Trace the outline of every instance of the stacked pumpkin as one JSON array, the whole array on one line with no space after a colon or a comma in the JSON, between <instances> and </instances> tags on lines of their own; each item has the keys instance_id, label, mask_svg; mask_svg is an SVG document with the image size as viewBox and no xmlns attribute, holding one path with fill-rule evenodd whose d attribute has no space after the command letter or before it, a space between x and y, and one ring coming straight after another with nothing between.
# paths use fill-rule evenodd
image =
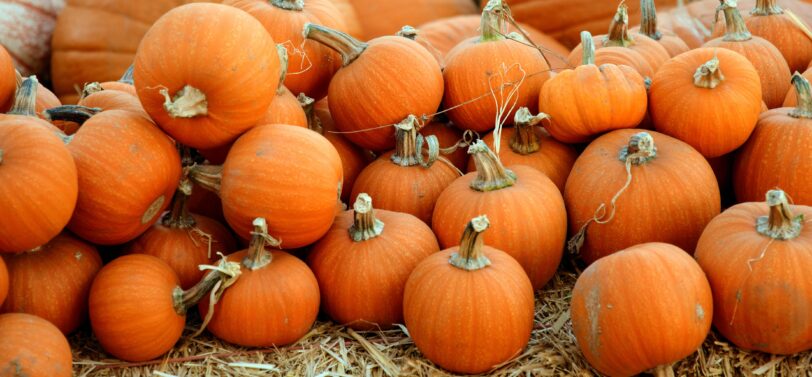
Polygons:
<instances>
[{"instance_id":1,"label":"stacked pumpkin","mask_svg":"<svg viewBox=\"0 0 812 377\"><path fill-rule=\"evenodd\" d=\"M155 359L169 351L182 336L187 312L196 307L208 332L239 347L280 347L296 342L310 330L320 310L335 322L357 330L384 329L403 323L425 357L451 372L484 373L523 353L534 327L534 292L544 289L565 257L587 266L574 287L571 312L573 330L585 358L602 374L631 375L650 370L667 375L670 364L696 351L713 325L739 347L782 354L804 351L812 342L800 318L809 302L781 290L806 290L806 281L791 271L804 266L808 240L802 215L809 211L809 121L812 117L812 88L801 73L812 59L805 49L812 35L802 22L770 0L758 1L747 18L734 0L721 0L710 8L724 14L723 34L704 33L689 13L708 1L674 8L659 24L653 0L640 1L640 28L631 27L636 14L622 1L596 37L573 21L558 26L563 36L578 28L581 41L572 51L518 20L538 1L515 1L514 13L503 0L486 1L480 17L464 15L474 3L453 0L434 5L431 23L416 28L364 15L390 3L316 0L228 1L224 4L169 4L142 35L131 68L84 84L77 105L63 105L33 77L18 81L11 58L0 48L0 105L9 112L0 119L0 312L0 327L0 344L13 344L13 351L0 347L0 367L57 376L71 374L65 337L87 320L104 350L128 362ZM35 358L47 352L63 356L51 365L13 362L20 355ZM95 244L124 252L104 266ZM359 16L353 23L338 7L354 6ZM20 330L42 333L41 340L17 335ZM765 302L773 295L781 296L782 308ZM722 212L722 201L740 203ZM178 46L169 61L166 46ZM628 344L640 350L628 358Z\"/></svg>"}]
</instances>

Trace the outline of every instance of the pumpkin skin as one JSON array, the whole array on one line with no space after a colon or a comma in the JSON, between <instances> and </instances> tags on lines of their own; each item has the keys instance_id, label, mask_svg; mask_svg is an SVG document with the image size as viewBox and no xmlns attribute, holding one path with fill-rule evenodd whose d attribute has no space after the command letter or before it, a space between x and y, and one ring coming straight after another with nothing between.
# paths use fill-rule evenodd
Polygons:
<instances>
[{"instance_id":1,"label":"pumpkin skin","mask_svg":"<svg viewBox=\"0 0 812 377\"><path fill-rule=\"evenodd\" d=\"M591 223L587 229L583 244L580 248L580 257L588 263L592 263L609 254L644 242L667 242L690 252L694 250L697 241L705 225L720 212L720 196L718 184L713 171L706 160L695 150L683 142L665 135L650 131L650 135L657 149L655 157L640 165L631 165L632 178L629 187L616 199L614 216L606 223ZM620 151L628 147L633 136L637 136L637 130L616 130L600 137L591 143L577 159L565 186L564 195L571 234L576 234L589 219L593 219L597 210L603 203L606 207L605 217L609 216L612 207L610 201L625 184L627 176L624 160L618 158ZM672 187L680 187L677 191L667 191Z\"/></svg>"},{"instance_id":2,"label":"pumpkin skin","mask_svg":"<svg viewBox=\"0 0 812 377\"><path fill-rule=\"evenodd\" d=\"M714 311L714 304L709 283L702 270L689 254L675 246L662 243L645 243L628 248L601 259L591 265L579 276L572 293L571 313L573 332L586 359L595 369L609 376L632 376L653 368L668 365L689 355L698 349L709 332Z\"/></svg>"},{"instance_id":3,"label":"pumpkin skin","mask_svg":"<svg viewBox=\"0 0 812 377\"><path fill-rule=\"evenodd\" d=\"M5 257L10 283L9 295L0 308L0 312L21 312L31 314L47 320L66 334L71 333L86 321L88 296L92 281L102 265L101 257L95 247L65 232L59 235L48 243L37 249Z\"/></svg>"},{"instance_id":4,"label":"pumpkin skin","mask_svg":"<svg viewBox=\"0 0 812 377\"><path fill-rule=\"evenodd\" d=\"M287 50L291 72L284 80L284 85L294 93L304 93L308 96L317 100L326 96L330 79L341 66L341 59L339 55L326 46L304 38L301 31L305 23L315 23L346 32L347 27L339 11L330 0L304 0L302 9L294 0L226 0L223 4L230 5L247 12L260 21L274 41L282 43Z\"/></svg>"},{"instance_id":5,"label":"pumpkin skin","mask_svg":"<svg viewBox=\"0 0 812 377\"><path fill-rule=\"evenodd\" d=\"M0 39L13 57L14 65L26 76L40 73L46 68L49 61L51 36L56 22L57 15L65 5L65 0L30 0L18 2L0 2Z\"/></svg>"},{"instance_id":6,"label":"pumpkin skin","mask_svg":"<svg viewBox=\"0 0 812 377\"><path fill-rule=\"evenodd\" d=\"M761 87L757 71L745 57L728 49L708 48L699 48L680 55L668 61L654 77L650 90L650 107L652 119L657 131L677 138L691 145L708 158L716 157L729 153L744 144L754 128L761 110ZM698 68L708 67L714 57L718 58L718 70L711 72L722 72L724 79L713 89L696 86L694 76ZM702 86L710 80L717 80L711 76L702 76ZM731 108L736 108L735 112L727 111Z\"/></svg>"},{"instance_id":7,"label":"pumpkin skin","mask_svg":"<svg viewBox=\"0 0 812 377\"><path fill-rule=\"evenodd\" d=\"M137 114L149 120L149 116L143 108L137 97L125 92L116 90L101 90L79 100L78 105L94 108L100 108L104 111L111 110L122 110Z\"/></svg>"},{"instance_id":8,"label":"pumpkin skin","mask_svg":"<svg viewBox=\"0 0 812 377\"><path fill-rule=\"evenodd\" d=\"M806 320L810 309L806 298L812 289L803 272L810 262L807 256L812 247L812 230L808 224L801 225L797 237L785 240L775 239L761 232L757 225L762 217L781 217L781 203L773 209L765 203L748 202L733 206L714 219L705 230L697 246L696 257L709 279L714 297L714 325L725 337L741 348L776 354L794 354L812 348L812 329ZM792 215L812 216L812 208L800 205L787 206L786 224L799 222ZM784 271L778 275L774 271Z\"/></svg>"},{"instance_id":9,"label":"pumpkin skin","mask_svg":"<svg viewBox=\"0 0 812 377\"><path fill-rule=\"evenodd\" d=\"M16 83L16 75L14 69L14 63L11 57L3 46L0 46L0 109L4 112L10 108L15 97Z\"/></svg>"},{"instance_id":10,"label":"pumpkin skin","mask_svg":"<svg viewBox=\"0 0 812 377\"><path fill-rule=\"evenodd\" d=\"M352 36L359 39L363 39L363 29L351 0L331 0L336 9L338 9L340 15L343 19L348 33Z\"/></svg>"},{"instance_id":11,"label":"pumpkin skin","mask_svg":"<svg viewBox=\"0 0 812 377\"><path fill-rule=\"evenodd\" d=\"M137 92L144 109L159 126L177 141L194 148L214 148L231 142L261 119L274 97L274 89L277 88L281 69L275 43L257 20L244 12L225 5L197 3L182 6L169 11L154 24L143 38L135 58L134 79ZM195 48L181 48L174 52L174 59L167 63L166 46L184 46L193 35ZM164 105L167 97L172 105Z\"/></svg>"},{"instance_id":12,"label":"pumpkin skin","mask_svg":"<svg viewBox=\"0 0 812 377\"><path fill-rule=\"evenodd\" d=\"M72 375L72 357L70 345L65 337L54 325L43 319L30 314L20 313L9 313L0 315L0 375L9 376L52 377L68 377Z\"/></svg>"},{"instance_id":13,"label":"pumpkin skin","mask_svg":"<svg viewBox=\"0 0 812 377\"><path fill-rule=\"evenodd\" d=\"M368 40L377 37L395 34L403 25L420 25L427 22L447 17L477 13L476 5L472 2L467 0L396 0L388 1L364 0L349 0L356 12L364 34L364 38Z\"/></svg>"},{"instance_id":14,"label":"pumpkin skin","mask_svg":"<svg viewBox=\"0 0 812 377\"><path fill-rule=\"evenodd\" d=\"M9 276L6 264L1 257L0 260L0 305L2 305L7 297L9 289Z\"/></svg>"},{"instance_id":15,"label":"pumpkin skin","mask_svg":"<svg viewBox=\"0 0 812 377\"><path fill-rule=\"evenodd\" d=\"M339 214L330 230L321 240L314 244L307 261L319 283L322 308L335 322L359 330L386 329L403 322L403 292L410 273L424 258L440 250L436 238L429 227L413 215L372 208L372 200L367 194L360 194L353 209ZM381 222L384 228L379 228Z\"/></svg>"},{"instance_id":16,"label":"pumpkin skin","mask_svg":"<svg viewBox=\"0 0 812 377\"><path fill-rule=\"evenodd\" d=\"M428 256L413 271L406 284L403 303L405 324L413 341L424 356L445 369L453 372L475 374L486 372L520 354L527 344L533 325L534 300L532 286L521 266L507 253L484 244L468 233L468 239L464 234L462 244ZM473 255L478 263L484 256L491 264L475 270L466 270L449 263L466 255ZM473 231L474 227L468 227L465 232ZM492 319L499 318L498 324Z\"/></svg>"},{"instance_id":17,"label":"pumpkin skin","mask_svg":"<svg viewBox=\"0 0 812 377\"><path fill-rule=\"evenodd\" d=\"M479 182L478 173L470 173L458 178L442 192L436 203L432 219L432 227L442 247L452 247L459 241L458 237L470 219L483 213L487 214L494 228L484 236L486 243L511 255L521 264L531 280L534 290L540 289L554 274L560 262L566 235L566 211L560 191L550 179L536 169L521 164L510 168L517 178L512 186L480 192L470 186ZM482 158L490 152L485 171L489 171L499 163L483 142L479 141L469 149L469 154L476 151L471 158ZM509 174L501 168L504 176L496 178L495 188L509 180Z\"/></svg>"},{"instance_id":18,"label":"pumpkin skin","mask_svg":"<svg viewBox=\"0 0 812 377\"><path fill-rule=\"evenodd\" d=\"M283 85L277 92L275 96L262 119L256 124L285 124L307 128L308 124L306 115L302 109L302 106L295 96L286 88Z\"/></svg>"},{"instance_id":19,"label":"pumpkin skin","mask_svg":"<svg viewBox=\"0 0 812 377\"><path fill-rule=\"evenodd\" d=\"M792 20L777 3L775 0L758 1L755 8L750 12L750 16L745 19L746 26L753 34L765 39L775 46L781 53L792 72L805 70L812 58L812 41Z\"/></svg>"},{"instance_id":20,"label":"pumpkin skin","mask_svg":"<svg viewBox=\"0 0 812 377\"><path fill-rule=\"evenodd\" d=\"M343 182L341 192L341 201L345 203L349 203L354 184L361 171L367 166L370 159L369 155L345 138L342 134L336 133L337 130L330 114L327 99L314 103L312 110L312 114L314 119L313 123L319 123L318 127L309 123L308 128L318 131L319 126L321 129L321 133L336 149L340 157L343 171Z\"/></svg>"},{"instance_id":21,"label":"pumpkin skin","mask_svg":"<svg viewBox=\"0 0 812 377\"><path fill-rule=\"evenodd\" d=\"M120 110L102 111L86 121L69 142L68 147L75 161L79 175L79 196L74 214L68 226L70 230L88 241L102 245L114 245L130 241L142 233L158 220L162 212L169 204L180 178L180 159L173 142L148 120L136 114Z\"/></svg>"},{"instance_id":22,"label":"pumpkin skin","mask_svg":"<svg viewBox=\"0 0 812 377\"><path fill-rule=\"evenodd\" d=\"M386 151L394 146L394 127L380 127L395 124L411 114L423 115L435 114L443 97L443 78L438 64L429 52L418 43L407 38L392 36L379 37L364 43L336 31L310 24L305 30L308 37L330 45L341 53L344 65L335 75L329 85L328 91L330 112L338 130L346 133L345 137L361 148L377 151Z\"/></svg>"}]
</instances>

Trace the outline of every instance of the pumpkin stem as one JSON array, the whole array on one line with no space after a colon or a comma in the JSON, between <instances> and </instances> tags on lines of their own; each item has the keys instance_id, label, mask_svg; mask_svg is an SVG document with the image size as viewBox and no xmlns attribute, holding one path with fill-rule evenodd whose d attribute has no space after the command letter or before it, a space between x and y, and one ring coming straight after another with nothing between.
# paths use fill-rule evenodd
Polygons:
<instances>
[{"instance_id":1,"label":"pumpkin stem","mask_svg":"<svg viewBox=\"0 0 812 377\"><path fill-rule=\"evenodd\" d=\"M219 284L226 286L232 285L239 276L241 272L239 263L233 262L229 262L225 257L215 266L200 266L201 269L209 269L214 270L202 277L201 281L185 291L178 285L173 291L173 305L176 312L180 315L185 315L188 309L194 306Z\"/></svg>"},{"instance_id":2,"label":"pumpkin stem","mask_svg":"<svg viewBox=\"0 0 812 377\"><path fill-rule=\"evenodd\" d=\"M415 166L419 165L425 168L429 168L438 158L440 152L439 143L436 137L432 135L425 137L418 133L418 119L413 115L409 115L406 119L395 125L396 131L396 150L389 159L394 163L400 166L405 167ZM429 149L427 158L424 160L422 150L424 142Z\"/></svg>"},{"instance_id":3,"label":"pumpkin stem","mask_svg":"<svg viewBox=\"0 0 812 377\"><path fill-rule=\"evenodd\" d=\"M349 229L350 237L356 242L365 241L379 236L383 231L384 223L374 216L374 209L372 205L372 199L367 193L360 193L357 198L353 206L354 214L354 222Z\"/></svg>"},{"instance_id":4,"label":"pumpkin stem","mask_svg":"<svg viewBox=\"0 0 812 377\"><path fill-rule=\"evenodd\" d=\"M305 5L304 0L270 0L271 5L275 6L275 7L287 10L296 11L302 11Z\"/></svg>"},{"instance_id":5,"label":"pumpkin stem","mask_svg":"<svg viewBox=\"0 0 812 377\"><path fill-rule=\"evenodd\" d=\"M170 99L168 90L165 88L160 89L160 94L164 96L165 100L164 104L164 108L171 117L176 118L193 118L197 116L207 115L207 102L206 95L200 90L187 84Z\"/></svg>"},{"instance_id":6,"label":"pumpkin stem","mask_svg":"<svg viewBox=\"0 0 812 377\"><path fill-rule=\"evenodd\" d=\"M203 188L218 194L219 196L221 185L223 166L221 165L194 165L189 170L189 178L195 183Z\"/></svg>"},{"instance_id":7,"label":"pumpkin stem","mask_svg":"<svg viewBox=\"0 0 812 377\"><path fill-rule=\"evenodd\" d=\"M726 29L726 33L723 39L725 41L746 41L752 39L752 35L747 28L745 23L737 7L736 0L721 0L721 4L717 8L717 18L719 10L724 13Z\"/></svg>"},{"instance_id":8,"label":"pumpkin stem","mask_svg":"<svg viewBox=\"0 0 812 377\"><path fill-rule=\"evenodd\" d=\"M277 44L276 46L279 59L280 63L280 74L279 83L276 91L277 95L283 94L285 90L284 87L284 82L286 78L288 72L288 68L289 58L287 50L282 44Z\"/></svg>"},{"instance_id":9,"label":"pumpkin stem","mask_svg":"<svg viewBox=\"0 0 812 377\"><path fill-rule=\"evenodd\" d=\"M64 105L46 110L43 113L44 118L49 121L67 121L76 123L81 125L93 116L102 111L102 108L93 108L77 105Z\"/></svg>"},{"instance_id":10,"label":"pumpkin stem","mask_svg":"<svg viewBox=\"0 0 812 377\"><path fill-rule=\"evenodd\" d=\"M467 225L463 233L458 251L452 254L448 262L455 267L468 271L475 271L489 266L491 262L483 253L484 240L481 234L490 226L489 221L486 215L482 215L471 220Z\"/></svg>"},{"instance_id":11,"label":"pumpkin stem","mask_svg":"<svg viewBox=\"0 0 812 377\"><path fill-rule=\"evenodd\" d=\"M634 41L628 31L629 22L628 7L623 0L620 4L611 22L607 36L603 38L602 43L604 47L616 46L623 47L628 47L634 44Z\"/></svg>"},{"instance_id":12,"label":"pumpkin stem","mask_svg":"<svg viewBox=\"0 0 812 377\"><path fill-rule=\"evenodd\" d=\"M483 9L480 28L481 32L480 42L504 40L507 33L507 31L505 20L506 16L510 14L510 11L506 4L504 4L502 0L489 0L487 4Z\"/></svg>"},{"instance_id":13,"label":"pumpkin stem","mask_svg":"<svg viewBox=\"0 0 812 377\"><path fill-rule=\"evenodd\" d=\"M189 176L189 167L192 163L193 165L190 148L178 144L180 153L184 165L181 178L172 200L171 205L171 210L165 214L161 220L161 224L167 228L180 229L186 229L194 227L196 223L194 219L189 213L187 203L193 189L193 184Z\"/></svg>"},{"instance_id":14,"label":"pumpkin stem","mask_svg":"<svg viewBox=\"0 0 812 377\"><path fill-rule=\"evenodd\" d=\"M515 128L510 142L510 146L513 151L519 154L524 155L532 154L540 149L539 138L536 132L535 127L539 125L542 120L546 119L550 119L549 115L542 113L533 116L527 107L522 107L516 113L514 120Z\"/></svg>"},{"instance_id":15,"label":"pumpkin stem","mask_svg":"<svg viewBox=\"0 0 812 377\"><path fill-rule=\"evenodd\" d=\"M750 14L754 16L762 16L779 15L784 13L782 8L778 5L776 0L756 0L756 3Z\"/></svg>"},{"instance_id":16,"label":"pumpkin stem","mask_svg":"<svg viewBox=\"0 0 812 377\"><path fill-rule=\"evenodd\" d=\"M418 35L418 30L410 25L407 25L402 27L400 31L397 32L397 35L403 37L413 40L417 40L416 39Z\"/></svg>"},{"instance_id":17,"label":"pumpkin stem","mask_svg":"<svg viewBox=\"0 0 812 377\"><path fill-rule=\"evenodd\" d=\"M641 132L631 137L628 145L622 148L619 154L619 159L624 162L628 161L633 165L637 166L642 165L656 158L657 154L657 148L651 135L647 132Z\"/></svg>"},{"instance_id":18,"label":"pumpkin stem","mask_svg":"<svg viewBox=\"0 0 812 377\"><path fill-rule=\"evenodd\" d=\"M812 93L810 89L810 84L807 79L797 72L795 72L792 77L792 82L796 91L798 100L796 108L790 111L789 115L795 118L812 119Z\"/></svg>"},{"instance_id":19,"label":"pumpkin stem","mask_svg":"<svg viewBox=\"0 0 812 377\"><path fill-rule=\"evenodd\" d=\"M804 218L803 214L793 217L785 192L781 190L769 190L766 195L766 201L770 211L768 216L763 216L758 218L756 224L756 228L759 233L770 238L778 240L789 240L799 236L803 226Z\"/></svg>"},{"instance_id":20,"label":"pumpkin stem","mask_svg":"<svg viewBox=\"0 0 812 377\"><path fill-rule=\"evenodd\" d=\"M712 89L716 87L723 82L725 78L720 68L718 58L715 54L713 58L704 64L697 68L694 74L694 82L695 86L703 88Z\"/></svg>"},{"instance_id":21,"label":"pumpkin stem","mask_svg":"<svg viewBox=\"0 0 812 377\"><path fill-rule=\"evenodd\" d=\"M243 266L253 271L264 267L272 262L272 254L266 248L266 246L279 247L282 243L275 239L268 234L267 221L263 218L256 218L253 222L254 230L251 232L252 238L250 242L248 255L242 261Z\"/></svg>"},{"instance_id":22,"label":"pumpkin stem","mask_svg":"<svg viewBox=\"0 0 812 377\"><path fill-rule=\"evenodd\" d=\"M2 165L3 160L3 156L4 152L1 148L0 151L0 165Z\"/></svg>"},{"instance_id":23,"label":"pumpkin stem","mask_svg":"<svg viewBox=\"0 0 812 377\"><path fill-rule=\"evenodd\" d=\"M581 39L581 44L583 52L582 59L582 65L595 65L595 48L594 41L593 37L589 31L583 31L580 33Z\"/></svg>"},{"instance_id":24,"label":"pumpkin stem","mask_svg":"<svg viewBox=\"0 0 812 377\"><path fill-rule=\"evenodd\" d=\"M100 83L98 82L93 82L89 83L86 83L83 88L81 93L80 100L84 99L93 94L104 90Z\"/></svg>"},{"instance_id":25,"label":"pumpkin stem","mask_svg":"<svg viewBox=\"0 0 812 377\"><path fill-rule=\"evenodd\" d=\"M133 79L134 71L134 65L131 64L125 71L121 77L118 81L125 84L134 85L134 77Z\"/></svg>"},{"instance_id":26,"label":"pumpkin stem","mask_svg":"<svg viewBox=\"0 0 812 377\"><path fill-rule=\"evenodd\" d=\"M642 15L640 27L640 33L658 41L662 39L662 35L657 28L657 21L656 8L653 0L641 0L641 11Z\"/></svg>"},{"instance_id":27,"label":"pumpkin stem","mask_svg":"<svg viewBox=\"0 0 812 377\"><path fill-rule=\"evenodd\" d=\"M324 131L322 123L320 118L316 115L314 110L315 104L315 100L312 98L307 96L303 93L301 93L296 97L303 110L306 116L308 127L311 130L323 135Z\"/></svg>"},{"instance_id":28,"label":"pumpkin stem","mask_svg":"<svg viewBox=\"0 0 812 377\"><path fill-rule=\"evenodd\" d=\"M505 168L497 157L487 146L481 139L475 142L469 147L468 152L474 160L477 173L477 177L471 182L470 187L475 190L483 192L497 190L512 186L515 184L517 177L513 172Z\"/></svg>"},{"instance_id":29,"label":"pumpkin stem","mask_svg":"<svg viewBox=\"0 0 812 377\"><path fill-rule=\"evenodd\" d=\"M336 51L342 56L343 66L349 65L361 55L368 46L368 44L358 40L343 32L323 26L310 23L306 23L303 32L305 38L310 39L325 45L330 48Z\"/></svg>"},{"instance_id":30,"label":"pumpkin stem","mask_svg":"<svg viewBox=\"0 0 812 377\"><path fill-rule=\"evenodd\" d=\"M36 108L36 100L38 85L37 77L32 75L22 81L22 84L17 89L15 95L13 106L7 114L37 117Z\"/></svg>"}]
</instances>

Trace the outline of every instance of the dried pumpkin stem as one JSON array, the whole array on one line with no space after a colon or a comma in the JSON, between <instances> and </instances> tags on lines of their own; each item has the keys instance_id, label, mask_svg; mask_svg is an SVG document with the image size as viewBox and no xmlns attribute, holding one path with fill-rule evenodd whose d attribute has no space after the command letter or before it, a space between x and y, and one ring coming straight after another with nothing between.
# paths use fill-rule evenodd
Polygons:
<instances>
[{"instance_id":1,"label":"dried pumpkin stem","mask_svg":"<svg viewBox=\"0 0 812 377\"><path fill-rule=\"evenodd\" d=\"M481 32L480 41L482 42L504 40L507 33L507 31L505 20L509 13L509 9L506 4L504 4L502 0L489 0L487 4L483 9L480 28Z\"/></svg>"},{"instance_id":2,"label":"dried pumpkin stem","mask_svg":"<svg viewBox=\"0 0 812 377\"><path fill-rule=\"evenodd\" d=\"M812 119L812 92L810 89L810 84L807 79L797 72L795 72L792 77L792 82L795 88L797 95L797 107L790 111L789 115L795 118Z\"/></svg>"},{"instance_id":3,"label":"dried pumpkin stem","mask_svg":"<svg viewBox=\"0 0 812 377\"><path fill-rule=\"evenodd\" d=\"M803 227L804 216L800 215L793 217L785 192L781 190L769 190L766 195L766 201L770 211L768 216L763 216L758 218L756 224L756 228L759 233L770 238L778 240L789 240L799 236Z\"/></svg>"},{"instance_id":4,"label":"dried pumpkin stem","mask_svg":"<svg viewBox=\"0 0 812 377\"><path fill-rule=\"evenodd\" d=\"M471 183L470 187L475 190L484 192L497 190L512 186L515 184L517 177L513 172L505 168L494 153L488 148L484 141L478 140L468 148L468 152L474 160L476 166L477 176Z\"/></svg>"},{"instance_id":5,"label":"dried pumpkin stem","mask_svg":"<svg viewBox=\"0 0 812 377\"><path fill-rule=\"evenodd\" d=\"M725 19L726 33L723 39L725 41L746 41L752 39L752 35L747 28L745 23L739 11L735 0L723 0L717 9L717 17L719 11L723 12Z\"/></svg>"},{"instance_id":6,"label":"dried pumpkin stem","mask_svg":"<svg viewBox=\"0 0 812 377\"><path fill-rule=\"evenodd\" d=\"M756 0L756 3L750 14L754 16L762 16L779 15L784 13L782 8L778 5L776 0Z\"/></svg>"},{"instance_id":7,"label":"dried pumpkin stem","mask_svg":"<svg viewBox=\"0 0 812 377\"><path fill-rule=\"evenodd\" d=\"M279 59L280 63L280 71L279 82L276 93L279 95L283 94L285 91L284 82L286 78L288 72L288 68L289 58L287 50L282 44L277 44L276 46Z\"/></svg>"},{"instance_id":8,"label":"dried pumpkin stem","mask_svg":"<svg viewBox=\"0 0 812 377\"><path fill-rule=\"evenodd\" d=\"M420 166L427 168L431 166L438 158L440 152L439 143L436 137L432 135L425 137L418 133L418 119L413 115L409 115L406 119L395 125L396 133L395 152L391 155L390 160L401 167ZM425 143L428 147L428 155L426 159L423 156L422 150Z\"/></svg>"},{"instance_id":9,"label":"dried pumpkin stem","mask_svg":"<svg viewBox=\"0 0 812 377\"><path fill-rule=\"evenodd\" d=\"M38 81L36 76L30 76L23 80L21 85L17 88L12 108L10 110L7 114L27 116L36 117L36 100L38 85Z\"/></svg>"},{"instance_id":10,"label":"dried pumpkin stem","mask_svg":"<svg viewBox=\"0 0 812 377\"><path fill-rule=\"evenodd\" d=\"M265 248L268 246L279 247L281 243L268 234L267 221L263 218L256 218L253 222L254 229L251 233L252 237L249 247L248 255L243 259L242 264L250 270L257 270L271 263L272 261L272 254Z\"/></svg>"},{"instance_id":11,"label":"dried pumpkin stem","mask_svg":"<svg viewBox=\"0 0 812 377\"><path fill-rule=\"evenodd\" d=\"M629 22L628 7L623 0L620 4L611 22L607 36L603 38L602 43L604 47L617 46L624 47L628 47L634 44L634 41L628 31Z\"/></svg>"},{"instance_id":12,"label":"dried pumpkin stem","mask_svg":"<svg viewBox=\"0 0 812 377\"><path fill-rule=\"evenodd\" d=\"M407 25L402 27L400 31L397 32L397 35L403 37L413 40L417 40L416 39L418 35L418 30L410 25Z\"/></svg>"},{"instance_id":13,"label":"dried pumpkin stem","mask_svg":"<svg viewBox=\"0 0 812 377\"><path fill-rule=\"evenodd\" d=\"M717 56L714 56L713 58L704 64L697 68L694 74L694 82L695 86L703 88L712 89L716 87L723 82L725 78L720 68L720 63Z\"/></svg>"},{"instance_id":14,"label":"dried pumpkin stem","mask_svg":"<svg viewBox=\"0 0 812 377\"><path fill-rule=\"evenodd\" d=\"M65 105L45 110L43 114L47 121L67 121L76 123L81 125L95 115L103 110L100 108L93 108L77 105Z\"/></svg>"},{"instance_id":15,"label":"dried pumpkin stem","mask_svg":"<svg viewBox=\"0 0 812 377\"><path fill-rule=\"evenodd\" d=\"M165 100L164 104L164 108L169 115L174 118L192 118L207 115L207 99L205 93L198 89L190 85L185 85L181 90L177 92L170 98L168 90L164 88L159 91Z\"/></svg>"},{"instance_id":16,"label":"dried pumpkin stem","mask_svg":"<svg viewBox=\"0 0 812 377\"><path fill-rule=\"evenodd\" d=\"M134 81L133 77L134 71L134 65L130 65L119 80L118 81L125 84L134 85Z\"/></svg>"},{"instance_id":17,"label":"dried pumpkin stem","mask_svg":"<svg viewBox=\"0 0 812 377\"><path fill-rule=\"evenodd\" d=\"M281 8L286 10L299 11L303 11L305 4L304 0L270 0L270 4L278 8Z\"/></svg>"},{"instance_id":18,"label":"dried pumpkin stem","mask_svg":"<svg viewBox=\"0 0 812 377\"><path fill-rule=\"evenodd\" d=\"M323 125L320 118L316 114L314 110L315 104L315 100L312 98L307 96L303 93L300 93L297 97L297 99L304 112L306 116L308 127L311 130L320 134L324 135L324 130Z\"/></svg>"},{"instance_id":19,"label":"dried pumpkin stem","mask_svg":"<svg viewBox=\"0 0 812 377\"><path fill-rule=\"evenodd\" d=\"M463 233L458 251L452 254L448 262L455 267L469 271L475 271L489 266L491 262L483 253L484 240L481 234L490 226L489 221L486 215L482 215L471 220L466 227Z\"/></svg>"},{"instance_id":20,"label":"dried pumpkin stem","mask_svg":"<svg viewBox=\"0 0 812 377\"><path fill-rule=\"evenodd\" d=\"M175 287L173 294L173 305L176 312L180 315L185 315L189 308L197 304L201 300L220 283L228 280L232 280L239 276L240 272L239 264L234 262L229 262L224 258L211 272L206 274L197 284L185 291L179 286Z\"/></svg>"},{"instance_id":21,"label":"dried pumpkin stem","mask_svg":"<svg viewBox=\"0 0 812 377\"><path fill-rule=\"evenodd\" d=\"M353 206L354 214L354 222L348 230L351 238L356 242L365 241L376 237L383 233L384 223L374 216L374 209L372 203L372 199L367 193L360 193Z\"/></svg>"},{"instance_id":22,"label":"dried pumpkin stem","mask_svg":"<svg viewBox=\"0 0 812 377\"><path fill-rule=\"evenodd\" d=\"M594 41L593 37L589 31L582 31L580 34L581 38L582 54L582 65L595 65L595 48Z\"/></svg>"},{"instance_id":23,"label":"dried pumpkin stem","mask_svg":"<svg viewBox=\"0 0 812 377\"><path fill-rule=\"evenodd\" d=\"M221 186L223 167L222 165L197 165L189 168L189 178L195 183L203 188L213 192L219 194Z\"/></svg>"},{"instance_id":24,"label":"dried pumpkin stem","mask_svg":"<svg viewBox=\"0 0 812 377\"><path fill-rule=\"evenodd\" d=\"M522 107L516 113L514 120L515 128L511 139L509 143L512 150L517 153L523 155L527 155L536 152L540 149L540 141L535 128L539 125L542 120L551 118L543 112L533 116L527 107Z\"/></svg>"},{"instance_id":25,"label":"dried pumpkin stem","mask_svg":"<svg viewBox=\"0 0 812 377\"><path fill-rule=\"evenodd\" d=\"M81 97L79 98L84 99L93 94L99 92L103 91L104 89L99 82L86 83L82 90Z\"/></svg>"},{"instance_id":26,"label":"dried pumpkin stem","mask_svg":"<svg viewBox=\"0 0 812 377\"><path fill-rule=\"evenodd\" d=\"M657 149L652 136L646 132L641 132L632 136L627 146L621 149L619 153L619 159L624 162L628 161L633 165L637 166L642 165L656 158L657 154Z\"/></svg>"},{"instance_id":27,"label":"dried pumpkin stem","mask_svg":"<svg viewBox=\"0 0 812 377\"><path fill-rule=\"evenodd\" d=\"M350 64L362 54L369 44L358 40L343 32L322 26L310 23L306 23L304 27L303 34L305 38L310 39L325 45L330 48L338 52L342 57L343 65L346 66Z\"/></svg>"},{"instance_id":28,"label":"dried pumpkin stem","mask_svg":"<svg viewBox=\"0 0 812 377\"><path fill-rule=\"evenodd\" d=\"M192 192L192 182L188 176L189 169L184 168L184 173L174 194L171 205L171 210L165 214L161 220L161 224L166 227L176 229L186 229L193 228L196 224L195 220L190 214L188 210L188 200Z\"/></svg>"},{"instance_id":29,"label":"dried pumpkin stem","mask_svg":"<svg viewBox=\"0 0 812 377\"><path fill-rule=\"evenodd\" d=\"M658 41L662 38L662 34L657 30L657 18L654 0L641 0L641 16L640 33Z\"/></svg>"},{"instance_id":30,"label":"dried pumpkin stem","mask_svg":"<svg viewBox=\"0 0 812 377\"><path fill-rule=\"evenodd\" d=\"M2 164L3 160L4 153L3 149L0 149L0 165Z\"/></svg>"}]
</instances>

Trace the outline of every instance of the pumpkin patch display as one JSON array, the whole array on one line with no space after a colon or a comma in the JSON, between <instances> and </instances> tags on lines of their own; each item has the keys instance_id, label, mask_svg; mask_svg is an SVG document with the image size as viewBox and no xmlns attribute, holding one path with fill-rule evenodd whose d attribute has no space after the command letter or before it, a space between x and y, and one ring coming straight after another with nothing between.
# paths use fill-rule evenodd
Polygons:
<instances>
[{"instance_id":1,"label":"pumpkin patch display","mask_svg":"<svg viewBox=\"0 0 812 377\"><path fill-rule=\"evenodd\" d=\"M805 70L812 59L812 39L804 32L803 28L810 28L802 20L800 26L781 6L777 0L757 0L745 21L747 28L755 35L765 39L771 43L779 50L793 72Z\"/></svg>"},{"instance_id":2,"label":"pumpkin patch display","mask_svg":"<svg viewBox=\"0 0 812 377\"><path fill-rule=\"evenodd\" d=\"M638 32L658 42L668 53L672 57L676 56L691 49L681 37L668 30L662 31L658 29L658 20L654 0L641 0L641 20Z\"/></svg>"},{"instance_id":3,"label":"pumpkin patch display","mask_svg":"<svg viewBox=\"0 0 812 377\"><path fill-rule=\"evenodd\" d=\"M33 315L22 313L8 313L0 315L0 375L9 376L36 376L67 377L72 376L72 357L70 345L64 335L52 323Z\"/></svg>"}]
</instances>

